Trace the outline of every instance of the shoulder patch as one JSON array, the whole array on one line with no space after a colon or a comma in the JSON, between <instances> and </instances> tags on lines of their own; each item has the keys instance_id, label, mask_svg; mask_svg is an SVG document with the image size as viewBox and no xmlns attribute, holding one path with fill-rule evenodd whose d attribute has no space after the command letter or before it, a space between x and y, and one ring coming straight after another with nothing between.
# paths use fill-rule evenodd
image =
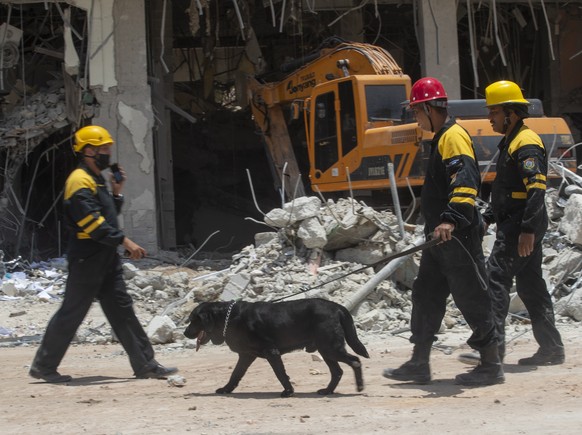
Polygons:
<instances>
[{"instance_id":1,"label":"shoulder patch","mask_svg":"<svg viewBox=\"0 0 582 435\"><path fill-rule=\"evenodd\" d=\"M536 167L536 162L534 158L532 157L525 159L522 164L524 170L526 170L530 171L535 169Z\"/></svg>"}]
</instances>

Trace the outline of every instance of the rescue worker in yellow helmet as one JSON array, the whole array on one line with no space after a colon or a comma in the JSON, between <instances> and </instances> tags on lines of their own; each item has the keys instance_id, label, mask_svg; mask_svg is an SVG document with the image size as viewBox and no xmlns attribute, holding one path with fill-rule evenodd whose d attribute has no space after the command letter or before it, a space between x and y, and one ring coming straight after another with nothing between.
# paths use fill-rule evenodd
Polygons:
<instances>
[{"instance_id":1,"label":"rescue worker in yellow helmet","mask_svg":"<svg viewBox=\"0 0 582 435\"><path fill-rule=\"evenodd\" d=\"M90 308L94 299L98 300L116 336L124 348L137 378L164 378L178 369L161 366L154 358L154 350L133 309L133 301L126 289L118 248L121 244L129 257L135 260L143 258L146 254L145 250L127 237L119 227L117 216L120 212L123 202L122 190L126 179L124 170L118 183L111 173L110 181L112 192L108 190L102 172L110 166L111 150L114 142L108 131L100 126L90 125L76 131L74 149L80 160L79 165L66 180L64 198L64 213L70 233L67 256L69 271L63 300L59 309L50 320L40 346L31 365L29 376L51 383L69 382L72 378L67 375L61 375L57 370L76 332Z\"/></svg>"},{"instance_id":2,"label":"rescue worker in yellow helmet","mask_svg":"<svg viewBox=\"0 0 582 435\"><path fill-rule=\"evenodd\" d=\"M494 131L504 135L499 144L499 155L496 168L496 177L492 186L491 203L484 216L486 224L497 223L496 240L487 264L489 273L489 290L492 297L494 314L500 341L499 345L501 357L505 354L505 336L504 327L509 308L509 294L515 277L518 294L529 312L534 336L540 348L533 356L518 360L519 365L545 365L562 364L565 359L564 347L560 334L556 328L552 301L542 274L542 240L549 224L545 203L547 160L546 149L539 135L527 127L523 120L528 117L528 101L524 98L518 84L503 79L490 85L485 89L488 118Z\"/></svg>"}]
</instances>

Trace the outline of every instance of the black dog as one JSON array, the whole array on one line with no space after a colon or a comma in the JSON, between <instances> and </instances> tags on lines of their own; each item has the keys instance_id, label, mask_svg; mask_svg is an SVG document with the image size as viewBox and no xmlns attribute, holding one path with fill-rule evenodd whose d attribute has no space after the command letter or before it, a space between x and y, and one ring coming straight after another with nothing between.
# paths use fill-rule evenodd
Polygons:
<instances>
[{"instance_id":1,"label":"black dog","mask_svg":"<svg viewBox=\"0 0 582 435\"><path fill-rule=\"evenodd\" d=\"M342 362L351 366L355 373L357 390L362 391L364 387L361 365L359 358L348 353L345 348L345 341L359 355L369 358L366 348L358 339L352 316L346 308L334 302L322 299L305 299L277 303L261 302L202 302L191 312L189 319L190 323L184 333L187 338L197 338L197 348L211 340L214 344L226 343L231 350L239 354L239 359L227 384L215 392L221 394L230 393L236 388L249 367L257 357L267 359L284 389L280 396L290 397L294 392L280 355L296 350L305 348L307 352L319 351L331 371L331 379L327 387L317 391L322 395L332 394L341 379L343 372L338 362Z\"/></svg>"}]
</instances>

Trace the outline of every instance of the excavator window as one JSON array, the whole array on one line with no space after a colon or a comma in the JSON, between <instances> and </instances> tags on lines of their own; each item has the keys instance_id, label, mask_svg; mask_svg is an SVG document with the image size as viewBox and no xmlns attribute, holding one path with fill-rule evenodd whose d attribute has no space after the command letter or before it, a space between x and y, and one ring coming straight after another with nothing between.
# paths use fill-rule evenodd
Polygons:
<instances>
[{"instance_id":1,"label":"excavator window","mask_svg":"<svg viewBox=\"0 0 582 435\"><path fill-rule=\"evenodd\" d=\"M392 85L366 85L365 90L368 118L368 122L391 121L399 123L403 121L402 117L403 113L402 108L402 102L407 99L405 86L402 84L396 84Z\"/></svg>"},{"instance_id":2,"label":"excavator window","mask_svg":"<svg viewBox=\"0 0 582 435\"><path fill-rule=\"evenodd\" d=\"M338 88L340 103L341 138L342 156L347 154L357 146L357 130L354 97L353 85L351 81L346 81L338 83Z\"/></svg>"},{"instance_id":3,"label":"excavator window","mask_svg":"<svg viewBox=\"0 0 582 435\"><path fill-rule=\"evenodd\" d=\"M335 97L333 92L328 92L317 96L315 103L314 131L315 139L315 169L324 172L338 161L338 144L336 115L334 101Z\"/></svg>"}]
</instances>

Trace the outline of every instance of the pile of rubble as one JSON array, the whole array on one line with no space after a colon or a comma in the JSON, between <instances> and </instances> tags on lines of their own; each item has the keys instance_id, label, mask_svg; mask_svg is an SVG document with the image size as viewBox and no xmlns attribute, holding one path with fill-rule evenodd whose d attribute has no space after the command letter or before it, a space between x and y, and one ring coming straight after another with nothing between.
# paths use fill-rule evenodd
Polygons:
<instances>
[{"instance_id":1,"label":"pile of rubble","mask_svg":"<svg viewBox=\"0 0 582 435\"><path fill-rule=\"evenodd\" d=\"M20 102L2 121L0 128L0 142L3 146L12 147L22 144L28 144L30 149L54 132L68 125L67 112L65 98L65 91L62 80L51 80L47 88L28 96L25 101Z\"/></svg>"},{"instance_id":2,"label":"pile of rubble","mask_svg":"<svg viewBox=\"0 0 582 435\"><path fill-rule=\"evenodd\" d=\"M154 343L175 343L180 346L192 346L182 335L185 320L192 308L202 301L242 299L248 301L275 301L294 298L317 297L333 300L346 306L352 311L359 329L376 333L404 331L408 328L411 310L410 288L418 270L419 253L387 264L382 260L422 241L422 225L403 225L390 211L377 211L363 203L350 199L322 202L317 197L302 197L264 215L264 221L271 231L256 234L254 243L234 255L228 267L217 270L202 268L195 269L156 263L145 269L143 263L124 262L124 272L128 290L134 299L142 321L148 321L147 332ZM549 189L547 197L551 226L544 241L544 273L549 289L556 301L556 311L559 322L582 321L582 221L582 194L573 193L566 199L558 196L557 191ZM66 274L66 262L61 258L50 262L32 265L24 272L11 272L7 269L2 282L0 299L4 301L25 300L30 304L39 304L45 301L58 301L63 291ZM102 325L86 325L78 331L78 341L103 342L113 339L109 327L104 321ZM451 299L442 328L467 327ZM528 316L522 303L513 295L511 309L517 319ZM16 338L25 334L22 330L11 330L0 323L0 336ZM487 254L494 240L494 234L485 236L484 245ZM40 336L46 323L25 330L29 334L32 329ZM375 283L362 294L362 289L375 279ZM144 313L152 315L150 321Z\"/></svg>"}]
</instances>

